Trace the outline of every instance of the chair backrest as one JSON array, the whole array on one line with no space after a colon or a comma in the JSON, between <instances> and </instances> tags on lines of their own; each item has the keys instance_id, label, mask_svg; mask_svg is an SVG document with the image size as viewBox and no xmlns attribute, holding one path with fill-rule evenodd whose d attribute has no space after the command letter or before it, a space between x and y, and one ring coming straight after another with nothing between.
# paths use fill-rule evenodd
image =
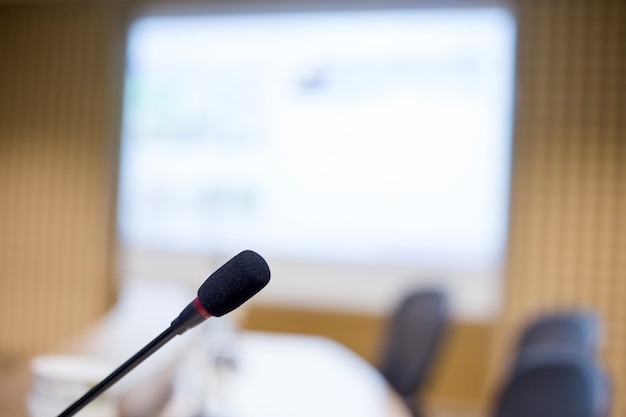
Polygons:
<instances>
[{"instance_id":1,"label":"chair backrest","mask_svg":"<svg viewBox=\"0 0 626 417\"><path fill-rule=\"evenodd\" d=\"M605 377L590 356L575 349L556 346L537 346L527 348L519 353L516 370L510 374L497 399L493 417L606 417L608 413L609 395Z\"/></svg>"},{"instance_id":2,"label":"chair backrest","mask_svg":"<svg viewBox=\"0 0 626 417\"><path fill-rule=\"evenodd\" d=\"M543 315L528 324L522 332L517 348L518 351L531 346L551 344L565 345L577 349L582 353L595 355L599 342L598 322L595 316L591 313L578 311L570 311Z\"/></svg>"},{"instance_id":3,"label":"chair backrest","mask_svg":"<svg viewBox=\"0 0 626 417\"><path fill-rule=\"evenodd\" d=\"M442 340L449 319L447 297L443 291L436 289L414 291L405 297L392 315L388 324L387 333L379 367L382 374L396 391L405 398L414 397L427 377L433 361Z\"/></svg>"}]
</instances>

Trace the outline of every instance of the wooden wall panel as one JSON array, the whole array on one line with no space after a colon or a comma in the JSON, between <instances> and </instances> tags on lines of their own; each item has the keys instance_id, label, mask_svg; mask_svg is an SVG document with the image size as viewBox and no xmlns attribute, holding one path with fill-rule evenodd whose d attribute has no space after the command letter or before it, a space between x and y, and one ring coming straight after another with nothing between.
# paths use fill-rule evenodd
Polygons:
<instances>
[{"instance_id":1,"label":"wooden wall panel","mask_svg":"<svg viewBox=\"0 0 626 417\"><path fill-rule=\"evenodd\" d=\"M14 355L44 350L74 334L104 312L114 299L112 264L119 121L121 59L123 44L123 8L121 3L69 3L38 3L0 4L0 354Z\"/></svg>"},{"instance_id":2,"label":"wooden wall panel","mask_svg":"<svg viewBox=\"0 0 626 417\"><path fill-rule=\"evenodd\" d=\"M612 376L615 394L626 391L626 308L625 230L626 134L626 2L605 0L546 1L520 0L518 4L518 95L515 140L508 277L504 313L498 325L495 369L499 368L522 324L529 318L543 311L576 306L594 309L605 323L605 347L601 355ZM625 415L626 400L616 394L614 415Z\"/></svg>"}]
</instances>

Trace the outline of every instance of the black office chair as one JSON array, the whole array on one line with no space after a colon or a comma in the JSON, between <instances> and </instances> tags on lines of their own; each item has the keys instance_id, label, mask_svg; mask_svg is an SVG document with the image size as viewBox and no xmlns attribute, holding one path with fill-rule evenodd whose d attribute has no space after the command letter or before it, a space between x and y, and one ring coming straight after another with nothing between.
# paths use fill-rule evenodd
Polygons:
<instances>
[{"instance_id":1,"label":"black office chair","mask_svg":"<svg viewBox=\"0 0 626 417\"><path fill-rule=\"evenodd\" d=\"M527 348L520 352L515 371L510 374L497 399L493 417L608 417L609 395L605 377L596 365L592 357L571 347L548 345L540 345Z\"/></svg>"},{"instance_id":2,"label":"black office chair","mask_svg":"<svg viewBox=\"0 0 626 417\"><path fill-rule=\"evenodd\" d=\"M409 294L403 299L389 321L379 369L381 373L389 383L403 399L415 417L420 415L419 408L416 402L420 389L428 378L432 365L448 324L449 318L447 297L443 291L434 289L416 291Z\"/></svg>"},{"instance_id":3,"label":"black office chair","mask_svg":"<svg viewBox=\"0 0 626 417\"><path fill-rule=\"evenodd\" d=\"M528 347L547 344L552 344L565 345L577 349L581 352L594 356L598 347L599 341L599 335L598 322L595 316L591 313L579 311L570 311L568 312L561 312L543 315L530 322L523 331L517 346L518 351Z\"/></svg>"}]
</instances>

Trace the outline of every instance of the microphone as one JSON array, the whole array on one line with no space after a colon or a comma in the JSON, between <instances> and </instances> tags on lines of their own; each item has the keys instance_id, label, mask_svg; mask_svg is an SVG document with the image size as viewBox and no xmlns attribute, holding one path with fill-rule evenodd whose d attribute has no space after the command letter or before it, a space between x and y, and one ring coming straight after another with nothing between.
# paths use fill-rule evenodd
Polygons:
<instances>
[{"instance_id":1,"label":"microphone","mask_svg":"<svg viewBox=\"0 0 626 417\"><path fill-rule=\"evenodd\" d=\"M171 324L171 328L178 334L181 334L212 316L219 317L235 309L253 296L266 286L270 278L270 270L264 259L258 254L247 249L232 258L212 274L198 289L198 295L180 314Z\"/></svg>"},{"instance_id":2,"label":"microphone","mask_svg":"<svg viewBox=\"0 0 626 417\"><path fill-rule=\"evenodd\" d=\"M57 417L68 417L74 415L149 356L176 336L182 334L212 316L219 317L235 309L252 297L267 285L270 279L270 270L264 259L254 251L246 250L235 256L211 274L198 290L197 297L184 308L167 329L103 380L66 409Z\"/></svg>"}]
</instances>

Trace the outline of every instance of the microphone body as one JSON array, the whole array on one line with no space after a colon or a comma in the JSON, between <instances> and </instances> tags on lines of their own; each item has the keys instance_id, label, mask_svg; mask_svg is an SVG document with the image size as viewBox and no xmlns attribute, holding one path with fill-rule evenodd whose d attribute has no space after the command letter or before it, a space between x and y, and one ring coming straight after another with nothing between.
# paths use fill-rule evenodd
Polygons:
<instances>
[{"instance_id":1,"label":"microphone body","mask_svg":"<svg viewBox=\"0 0 626 417\"><path fill-rule=\"evenodd\" d=\"M183 309L178 317L174 319L169 327L142 349L124 363L65 410L57 417L69 417L74 415L107 389L173 338L196 326L212 316L218 317L228 313L238 307L266 286L270 278L270 270L264 259L255 252L247 250L240 253L227 262L207 278L198 291L198 296Z\"/></svg>"},{"instance_id":2,"label":"microphone body","mask_svg":"<svg viewBox=\"0 0 626 417\"><path fill-rule=\"evenodd\" d=\"M175 320L171 322L170 328L178 335L182 334L188 330L194 327L211 317L211 314L206 311L199 301L197 296L193 301L186 306Z\"/></svg>"}]
</instances>

